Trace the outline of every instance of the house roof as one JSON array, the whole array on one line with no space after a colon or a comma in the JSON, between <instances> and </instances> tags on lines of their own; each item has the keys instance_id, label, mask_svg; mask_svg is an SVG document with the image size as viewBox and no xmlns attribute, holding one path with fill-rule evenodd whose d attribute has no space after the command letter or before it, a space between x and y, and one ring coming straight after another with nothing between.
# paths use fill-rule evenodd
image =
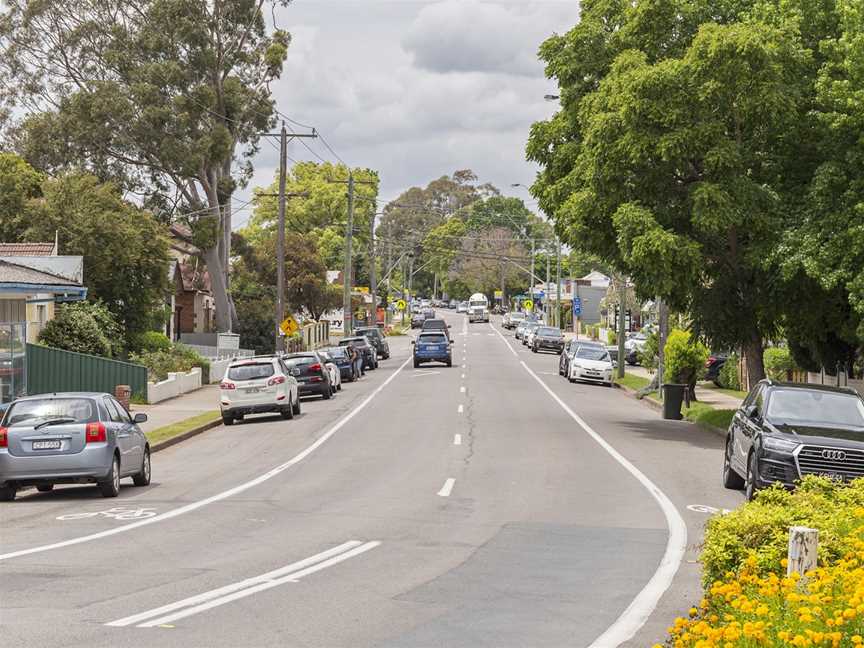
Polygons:
<instances>
[{"instance_id":1,"label":"house roof","mask_svg":"<svg viewBox=\"0 0 864 648\"><path fill-rule=\"evenodd\" d=\"M61 286L80 286L80 284L74 281L58 275L51 274L29 267L8 262L0 259L0 290L3 284L27 284L36 286L40 285Z\"/></svg>"},{"instance_id":2,"label":"house roof","mask_svg":"<svg viewBox=\"0 0 864 648\"><path fill-rule=\"evenodd\" d=\"M211 292L211 282L209 273L206 269L202 271L194 265L189 263L180 263L179 266L184 291L193 291Z\"/></svg>"},{"instance_id":3,"label":"house roof","mask_svg":"<svg viewBox=\"0 0 864 648\"><path fill-rule=\"evenodd\" d=\"M53 256L55 253L55 247L54 243L48 242L39 242L35 243L0 243L0 256Z\"/></svg>"}]
</instances>

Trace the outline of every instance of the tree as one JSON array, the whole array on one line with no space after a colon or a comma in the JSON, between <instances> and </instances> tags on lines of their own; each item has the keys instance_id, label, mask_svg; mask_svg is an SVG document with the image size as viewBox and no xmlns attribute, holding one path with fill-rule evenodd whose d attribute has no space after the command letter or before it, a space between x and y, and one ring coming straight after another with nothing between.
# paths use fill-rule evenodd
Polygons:
<instances>
[{"instance_id":1,"label":"tree","mask_svg":"<svg viewBox=\"0 0 864 648\"><path fill-rule=\"evenodd\" d=\"M236 318L228 292L227 277L234 190L248 179L252 170L247 158L257 150L260 133L274 125L274 108L269 85L280 73L290 40L288 33L277 28L268 34L263 10L266 0L107 0L103 2L8 0L0 14L0 41L5 45L0 61L0 74L4 79L0 107L14 105L27 112L18 132L18 146L39 169L55 171L72 165L91 169L99 178L121 178L125 188L141 190L152 196L174 195L175 203L195 214L189 219L197 246L202 249L211 277L218 329L225 332ZM273 0L269 4L286 6L290 0Z\"/></svg>"},{"instance_id":2,"label":"tree","mask_svg":"<svg viewBox=\"0 0 864 648\"><path fill-rule=\"evenodd\" d=\"M785 233L793 226L802 188L812 172L822 130L811 113L816 78L812 48L825 34L814 33L814 26L830 31L831 20L815 20L811 2L687 2L681 1L649 3L586 2L581 22L565 36L552 37L540 48L550 76L557 78L562 89L562 110L550 120L533 125L527 154L544 167L532 190L547 213L555 213L557 229L575 249L595 255L634 279L640 295L661 295L673 308L690 313L695 329L719 346L744 348L751 380L765 376L762 355L765 339L776 335L784 304L776 270L770 264Z\"/></svg>"},{"instance_id":3,"label":"tree","mask_svg":"<svg viewBox=\"0 0 864 648\"><path fill-rule=\"evenodd\" d=\"M44 180L41 188L42 198L30 202L25 212L30 225L19 240L40 241L53 240L56 234L63 254L84 256L84 283L88 289L88 299L100 301L122 325L124 335L129 339L165 320L161 310L168 287L168 241L163 228L149 213L124 200L117 187L110 183L102 183L92 175L77 173Z\"/></svg>"},{"instance_id":4,"label":"tree","mask_svg":"<svg viewBox=\"0 0 864 648\"><path fill-rule=\"evenodd\" d=\"M12 242L20 240L28 224L27 209L30 201L40 195L43 177L20 157L11 153L0 153L0 242Z\"/></svg>"},{"instance_id":5,"label":"tree","mask_svg":"<svg viewBox=\"0 0 864 648\"><path fill-rule=\"evenodd\" d=\"M107 357L113 357L123 352L122 332L114 317L103 304L96 302L79 302L59 307L53 319L48 322L40 333L39 338L40 343L51 347L81 353Z\"/></svg>"}]
</instances>

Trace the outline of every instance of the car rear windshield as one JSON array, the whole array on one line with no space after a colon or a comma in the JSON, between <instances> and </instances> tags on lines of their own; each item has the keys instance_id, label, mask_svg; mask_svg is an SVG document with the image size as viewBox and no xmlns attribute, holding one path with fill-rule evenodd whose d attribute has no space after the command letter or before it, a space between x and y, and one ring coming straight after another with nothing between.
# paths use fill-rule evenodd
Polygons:
<instances>
[{"instance_id":1,"label":"car rear windshield","mask_svg":"<svg viewBox=\"0 0 864 648\"><path fill-rule=\"evenodd\" d=\"M373 329L359 329L355 331L357 334L362 335L368 337L372 337L377 338L381 336L381 332L377 329Z\"/></svg>"},{"instance_id":2,"label":"car rear windshield","mask_svg":"<svg viewBox=\"0 0 864 648\"><path fill-rule=\"evenodd\" d=\"M52 419L73 419L69 422L82 423L96 422L98 418L95 404L93 400L86 398L58 398L56 399L36 399L20 401L13 403L7 412L5 422L6 427L26 426L33 425L41 421Z\"/></svg>"},{"instance_id":3,"label":"car rear windshield","mask_svg":"<svg viewBox=\"0 0 864 648\"><path fill-rule=\"evenodd\" d=\"M348 357L348 354L345 348L341 347L335 347L333 348L327 349L327 353L334 359L343 359Z\"/></svg>"},{"instance_id":4,"label":"car rear windshield","mask_svg":"<svg viewBox=\"0 0 864 648\"><path fill-rule=\"evenodd\" d=\"M836 425L864 428L864 403L855 395L817 390L797 389L776 389L771 393L766 416L774 422L781 423Z\"/></svg>"},{"instance_id":5,"label":"car rear windshield","mask_svg":"<svg viewBox=\"0 0 864 648\"><path fill-rule=\"evenodd\" d=\"M537 332L538 336L558 337L562 337L562 334L560 330L552 327L541 327Z\"/></svg>"},{"instance_id":6,"label":"car rear windshield","mask_svg":"<svg viewBox=\"0 0 864 648\"><path fill-rule=\"evenodd\" d=\"M284 361L286 365L290 367L306 365L313 364L319 361L318 357L310 355L305 355L303 356L299 356L287 357Z\"/></svg>"},{"instance_id":7,"label":"car rear windshield","mask_svg":"<svg viewBox=\"0 0 864 648\"><path fill-rule=\"evenodd\" d=\"M433 335L423 335L419 337L419 342L426 344L445 344L447 341L445 335L435 334Z\"/></svg>"},{"instance_id":8,"label":"car rear windshield","mask_svg":"<svg viewBox=\"0 0 864 648\"><path fill-rule=\"evenodd\" d=\"M581 347L576 350L575 358L597 361L610 361L608 353L604 348Z\"/></svg>"},{"instance_id":9,"label":"car rear windshield","mask_svg":"<svg viewBox=\"0 0 864 648\"><path fill-rule=\"evenodd\" d=\"M446 328L446 322L443 320L426 320L424 323L424 329L442 329Z\"/></svg>"},{"instance_id":10,"label":"car rear windshield","mask_svg":"<svg viewBox=\"0 0 864 648\"><path fill-rule=\"evenodd\" d=\"M356 346L364 346L368 345L368 340L364 337L362 338L349 338L341 340L339 343L340 346L345 346L349 345Z\"/></svg>"},{"instance_id":11,"label":"car rear windshield","mask_svg":"<svg viewBox=\"0 0 864 648\"><path fill-rule=\"evenodd\" d=\"M275 371L272 362L261 363L257 363L240 365L236 365L229 368L227 377L232 380L242 381L255 380L269 377L274 375Z\"/></svg>"}]
</instances>

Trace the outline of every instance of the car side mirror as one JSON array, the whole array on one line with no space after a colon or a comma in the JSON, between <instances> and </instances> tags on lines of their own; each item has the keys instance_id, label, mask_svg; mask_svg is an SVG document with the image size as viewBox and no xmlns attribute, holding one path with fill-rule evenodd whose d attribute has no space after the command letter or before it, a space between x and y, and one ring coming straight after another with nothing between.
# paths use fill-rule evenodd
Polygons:
<instances>
[{"instance_id":1,"label":"car side mirror","mask_svg":"<svg viewBox=\"0 0 864 648\"><path fill-rule=\"evenodd\" d=\"M148 418L148 417L146 413L138 412L140 413L135 413L134 416L133 420L135 424L147 422Z\"/></svg>"},{"instance_id":2,"label":"car side mirror","mask_svg":"<svg viewBox=\"0 0 864 648\"><path fill-rule=\"evenodd\" d=\"M744 414L748 417L746 418L755 419L758 413L758 409L756 405L752 404L744 408Z\"/></svg>"}]
</instances>

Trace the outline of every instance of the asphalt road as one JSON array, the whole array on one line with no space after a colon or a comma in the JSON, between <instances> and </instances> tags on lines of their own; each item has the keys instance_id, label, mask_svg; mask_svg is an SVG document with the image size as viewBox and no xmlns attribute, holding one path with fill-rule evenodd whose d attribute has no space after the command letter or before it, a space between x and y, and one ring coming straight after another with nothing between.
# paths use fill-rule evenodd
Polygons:
<instances>
[{"instance_id":1,"label":"asphalt road","mask_svg":"<svg viewBox=\"0 0 864 648\"><path fill-rule=\"evenodd\" d=\"M557 375L557 356L531 354L497 323L468 325L462 316L447 314L454 340L454 366L411 367L409 338L391 338L393 358L330 401L304 400L302 416L292 421L263 417L232 427L215 429L153 456L154 482L147 488L124 487L118 499L102 499L92 487L61 488L45 495L29 491L0 509L0 620L3 645L27 648L59 646L305 647L368 646L647 646L662 638L666 625L699 598L697 547L707 515L686 508L690 505L735 508L743 497L720 486L722 438L685 423L660 421L657 413L615 389L570 383ZM675 520L686 523L686 542Z\"/></svg>"}]
</instances>

